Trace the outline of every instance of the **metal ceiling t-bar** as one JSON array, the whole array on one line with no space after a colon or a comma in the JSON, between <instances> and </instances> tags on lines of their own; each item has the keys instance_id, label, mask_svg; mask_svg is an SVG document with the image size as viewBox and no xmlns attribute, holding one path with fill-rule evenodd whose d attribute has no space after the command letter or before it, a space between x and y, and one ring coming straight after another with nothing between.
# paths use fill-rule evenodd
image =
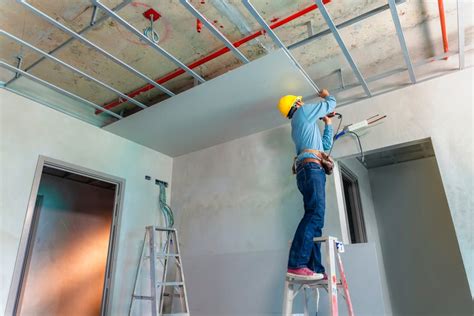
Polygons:
<instances>
[{"instance_id":1,"label":"metal ceiling t-bar","mask_svg":"<svg viewBox=\"0 0 474 316\"><path fill-rule=\"evenodd\" d=\"M465 65L464 49L465 49L464 28L463 2L462 0L457 0L457 17L458 39L458 43L459 65L459 69L463 69Z\"/></svg>"},{"instance_id":2,"label":"metal ceiling t-bar","mask_svg":"<svg viewBox=\"0 0 474 316\"><path fill-rule=\"evenodd\" d=\"M327 10L321 0L315 0L316 3L323 17L341 49L346 59L351 67L359 82L362 86L365 92L368 96L372 96L369 88L360 71L354 61L342 38L339 33Z\"/></svg>"},{"instance_id":3,"label":"metal ceiling t-bar","mask_svg":"<svg viewBox=\"0 0 474 316\"><path fill-rule=\"evenodd\" d=\"M122 93L118 90L89 75L76 68L49 54L45 52L15 36L3 30L0 30L0 34L4 35L18 43L27 47L46 58L52 60L57 63L82 76L115 93L121 97L142 108L147 108L147 106L136 100Z\"/></svg>"},{"instance_id":4,"label":"metal ceiling t-bar","mask_svg":"<svg viewBox=\"0 0 474 316\"><path fill-rule=\"evenodd\" d=\"M199 20L220 40L244 63L248 63L249 61L226 37L226 36L221 33L214 25L207 20L205 16L200 13L188 0L180 0L181 4L188 9L188 11L192 14Z\"/></svg>"},{"instance_id":5,"label":"metal ceiling t-bar","mask_svg":"<svg viewBox=\"0 0 474 316\"><path fill-rule=\"evenodd\" d=\"M284 50L289 57L295 64L300 70L314 88L319 94L320 90L316 84L310 77L299 63L290 52L284 44L265 21L261 15L258 12L255 7L251 4L249 0L242 0L243 4L256 20L260 25L272 39L280 48Z\"/></svg>"},{"instance_id":6,"label":"metal ceiling t-bar","mask_svg":"<svg viewBox=\"0 0 474 316\"><path fill-rule=\"evenodd\" d=\"M188 73L195 78L200 82L205 82L205 80L198 74L176 58L171 54L161 47L147 37L125 20L110 9L97 0L91 0L93 4L97 6L113 19L117 21L127 29L149 45L151 47L164 56L179 67L186 71Z\"/></svg>"},{"instance_id":7,"label":"metal ceiling t-bar","mask_svg":"<svg viewBox=\"0 0 474 316\"><path fill-rule=\"evenodd\" d=\"M85 38L57 21L24 0L16 0L19 2L38 16L46 20L64 32L72 36L86 44L94 48L101 53L119 65L123 67L157 88L164 92L170 96L174 96L175 94L163 86L157 83L152 79L130 66L121 60L112 55L100 47Z\"/></svg>"},{"instance_id":8,"label":"metal ceiling t-bar","mask_svg":"<svg viewBox=\"0 0 474 316\"><path fill-rule=\"evenodd\" d=\"M121 120L123 117L115 113L85 99L75 94L70 92L50 83L31 74L15 67L8 64L0 60L0 66L15 73L19 73L23 76L28 78L57 92L63 94L67 96L75 99L83 103L85 103L110 115Z\"/></svg>"},{"instance_id":9,"label":"metal ceiling t-bar","mask_svg":"<svg viewBox=\"0 0 474 316\"><path fill-rule=\"evenodd\" d=\"M98 19L93 18L94 23L88 25L76 33L81 35L91 30L92 28L97 26L102 23L109 18L106 14ZM75 37L71 37L65 41L61 44L47 53L52 55L76 39ZM30 65L23 70L28 72L42 62L46 57L42 56ZM133 0L125 0L112 9L113 11L117 11L121 9L131 2ZM13 78L4 85L8 85L17 80L17 78ZM95 14L98 11L94 9Z\"/></svg>"},{"instance_id":10,"label":"metal ceiling t-bar","mask_svg":"<svg viewBox=\"0 0 474 316\"><path fill-rule=\"evenodd\" d=\"M355 17L341 23L336 26L338 30L350 26L354 24L362 21L379 13L383 12L389 8L389 4L385 4ZM321 37L331 34L331 29L328 29L312 35L289 46L288 47L289 51L305 45Z\"/></svg>"},{"instance_id":11,"label":"metal ceiling t-bar","mask_svg":"<svg viewBox=\"0 0 474 316\"><path fill-rule=\"evenodd\" d=\"M388 0L389 5L391 14L395 27L397 35L402 51L403 55L408 71L411 82L414 84L416 83L416 78L413 65L412 64L406 42L401 24L397 11L395 0Z\"/></svg>"}]
</instances>

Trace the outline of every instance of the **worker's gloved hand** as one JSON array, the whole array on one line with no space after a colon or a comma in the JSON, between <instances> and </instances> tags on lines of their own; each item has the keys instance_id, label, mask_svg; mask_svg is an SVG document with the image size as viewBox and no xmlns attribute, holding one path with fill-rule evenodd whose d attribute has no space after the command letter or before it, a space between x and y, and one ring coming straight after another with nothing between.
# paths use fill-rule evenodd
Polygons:
<instances>
[{"instance_id":1,"label":"worker's gloved hand","mask_svg":"<svg viewBox=\"0 0 474 316\"><path fill-rule=\"evenodd\" d=\"M328 90L326 89L322 89L319 93L319 97L324 98L330 95Z\"/></svg>"}]
</instances>

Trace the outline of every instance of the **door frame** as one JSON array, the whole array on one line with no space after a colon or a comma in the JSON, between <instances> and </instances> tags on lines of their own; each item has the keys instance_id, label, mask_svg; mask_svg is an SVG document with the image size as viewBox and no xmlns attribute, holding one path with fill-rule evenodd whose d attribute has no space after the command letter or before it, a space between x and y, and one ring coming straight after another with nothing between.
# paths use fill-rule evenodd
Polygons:
<instances>
[{"instance_id":1,"label":"door frame","mask_svg":"<svg viewBox=\"0 0 474 316\"><path fill-rule=\"evenodd\" d=\"M101 308L101 315L107 315L110 311L110 300L112 293L116 265L117 251L116 245L119 239L119 226L121 219L125 186L125 179L52 158L46 156L40 155L38 159L24 221L12 278L5 311L5 315L16 315L20 296L20 289L23 279L33 236L35 211L35 207L39 188L43 170L45 166L81 175L116 185L115 197L112 223L110 233L106 267Z\"/></svg>"},{"instance_id":2,"label":"door frame","mask_svg":"<svg viewBox=\"0 0 474 316\"><path fill-rule=\"evenodd\" d=\"M341 189L344 199L344 210L347 221L346 222L346 227L350 243L366 243L367 241L367 234L364 215L362 204L360 191L358 177L347 166L340 162L339 164L341 180L342 190ZM344 178L352 184L350 189L352 193L351 205L353 206L352 212L352 221L354 226L358 241L354 242L351 239L350 227L348 217L346 198L344 188Z\"/></svg>"}]
</instances>

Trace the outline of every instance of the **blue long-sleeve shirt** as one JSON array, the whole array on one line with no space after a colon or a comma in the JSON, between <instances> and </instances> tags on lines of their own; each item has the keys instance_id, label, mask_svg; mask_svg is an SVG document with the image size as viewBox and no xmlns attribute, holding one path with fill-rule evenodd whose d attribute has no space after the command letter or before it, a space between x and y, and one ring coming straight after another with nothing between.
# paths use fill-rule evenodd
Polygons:
<instances>
[{"instance_id":1,"label":"blue long-sleeve shirt","mask_svg":"<svg viewBox=\"0 0 474 316\"><path fill-rule=\"evenodd\" d=\"M324 151L326 151L330 150L331 147L333 142L333 129L332 125L325 125L322 138L322 144Z\"/></svg>"},{"instance_id":2,"label":"blue long-sleeve shirt","mask_svg":"<svg viewBox=\"0 0 474 316\"><path fill-rule=\"evenodd\" d=\"M305 104L296 111L291 119L292 133L292 138L295 144L296 153L299 160L307 158L317 158L314 154L302 152L305 149L313 149L321 151L324 151L323 142L320 131L316 123L318 119L334 111L337 102L333 96L327 96L324 101L312 104Z\"/></svg>"}]
</instances>

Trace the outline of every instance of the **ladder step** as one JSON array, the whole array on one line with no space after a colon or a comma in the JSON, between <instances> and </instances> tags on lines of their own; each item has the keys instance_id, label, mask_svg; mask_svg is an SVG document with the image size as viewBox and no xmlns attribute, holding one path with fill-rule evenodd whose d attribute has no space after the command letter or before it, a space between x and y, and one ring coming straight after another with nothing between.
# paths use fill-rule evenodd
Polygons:
<instances>
[{"instance_id":1,"label":"ladder step","mask_svg":"<svg viewBox=\"0 0 474 316\"><path fill-rule=\"evenodd\" d=\"M131 296L135 299L142 300L153 300L153 297L151 296L146 296L136 295Z\"/></svg>"},{"instance_id":2,"label":"ladder step","mask_svg":"<svg viewBox=\"0 0 474 316\"><path fill-rule=\"evenodd\" d=\"M184 282L158 282L157 286L183 286L184 284Z\"/></svg>"},{"instance_id":3,"label":"ladder step","mask_svg":"<svg viewBox=\"0 0 474 316\"><path fill-rule=\"evenodd\" d=\"M163 293L163 296L170 297L170 296L177 297L183 297L183 295L181 294L176 293L172 294L168 293Z\"/></svg>"},{"instance_id":4,"label":"ladder step","mask_svg":"<svg viewBox=\"0 0 474 316\"><path fill-rule=\"evenodd\" d=\"M157 257L179 257L180 255L176 253L157 253Z\"/></svg>"},{"instance_id":5,"label":"ladder step","mask_svg":"<svg viewBox=\"0 0 474 316\"><path fill-rule=\"evenodd\" d=\"M157 231L164 231L175 232L176 230L176 228L160 227L154 227L154 230Z\"/></svg>"},{"instance_id":6,"label":"ladder step","mask_svg":"<svg viewBox=\"0 0 474 316\"><path fill-rule=\"evenodd\" d=\"M298 284L312 286L327 286L328 284L328 280L298 280L291 278L287 278L287 281L294 284ZM338 287L342 287L342 283L341 280L337 280L336 284L337 284Z\"/></svg>"},{"instance_id":7,"label":"ladder step","mask_svg":"<svg viewBox=\"0 0 474 316\"><path fill-rule=\"evenodd\" d=\"M157 258L170 257L178 257L181 255L174 253L168 253L170 254L164 253L157 253L156 256ZM149 256L145 256L145 259L149 259L151 257Z\"/></svg>"}]
</instances>

